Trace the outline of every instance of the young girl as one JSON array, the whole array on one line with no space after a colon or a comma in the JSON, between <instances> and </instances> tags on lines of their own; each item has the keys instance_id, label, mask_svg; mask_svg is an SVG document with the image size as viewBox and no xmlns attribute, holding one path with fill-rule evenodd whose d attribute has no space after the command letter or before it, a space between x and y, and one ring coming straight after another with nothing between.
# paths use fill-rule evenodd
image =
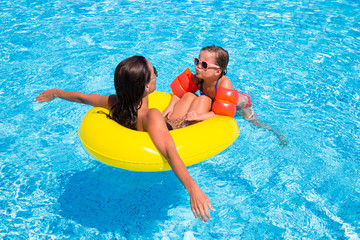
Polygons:
<instances>
[{"instance_id":1,"label":"young girl","mask_svg":"<svg viewBox=\"0 0 360 240\"><path fill-rule=\"evenodd\" d=\"M187 122L192 123L205 120L216 115L225 115L234 116L237 108L251 107L250 97L235 90L229 78L226 77L226 70L229 60L229 56L227 51L220 47L214 46L206 46L200 52L199 57L194 58L195 68L195 76L188 70L180 75L170 86L174 93L169 105L163 112L163 116L167 118L169 123L175 128L179 128ZM190 81L189 85L193 82L196 86L187 88L188 82L184 82L184 74L189 78L185 81ZM199 88L200 96L194 94ZM175 124L183 119L182 124Z\"/></svg>"},{"instance_id":2,"label":"young girl","mask_svg":"<svg viewBox=\"0 0 360 240\"><path fill-rule=\"evenodd\" d=\"M212 45L202 48L198 57L194 58L195 70L195 75L188 69L174 80L170 86L174 94L168 106L162 113L174 130L190 124L205 120L216 115L225 115L233 117L236 111L240 109L239 113L247 120L257 126L274 132L280 141L281 145L285 146L287 143L286 139L279 132L268 125L257 120L257 115L251 107L252 103L248 95L243 94L235 90L229 78L226 77L226 70L229 60L229 55L227 51L220 47ZM200 97L195 94L196 90L200 90Z\"/></svg>"},{"instance_id":3,"label":"young girl","mask_svg":"<svg viewBox=\"0 0 360 240\"><path fill-rule=\"evenodd\" d=\"M116 95L110 95L106 96L95 94L86 94L78 92L66 91L58 89L51 89L43 92L34 99L38 102L50 101L57 97L69 101L82 103L94 106L103 106L110 109L110 117L121 125L135 130L148 132L152 140L162 155L166 158L174 172L186 189L190 196L191 208L196 218L199 217L202 221L206 221L211 218L208 209L214 210L208 198L191 177L179 155L173 140L159 110L153 108L149 108L149 102L148 95L156 90L156 71L148 60L141 56L134 56L120 62L115 71L114 79Z\"/></svg>"}]
</instances>

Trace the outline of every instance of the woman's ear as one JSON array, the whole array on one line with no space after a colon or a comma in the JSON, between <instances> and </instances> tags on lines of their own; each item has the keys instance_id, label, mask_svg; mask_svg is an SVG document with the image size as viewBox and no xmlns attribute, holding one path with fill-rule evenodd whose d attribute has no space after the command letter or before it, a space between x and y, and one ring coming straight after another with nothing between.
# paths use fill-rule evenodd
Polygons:
<instances>
[{"instance_id":1,"label":"woman's ear","mask_svg":"<svg viewBox=\"0 0 360 240\"><path fill-rule=\"evenodd\" d=\"M150 87L149 84L146 84L145 87L145 93L148 95L150 91Z\"/></svg>"}]
</instances>

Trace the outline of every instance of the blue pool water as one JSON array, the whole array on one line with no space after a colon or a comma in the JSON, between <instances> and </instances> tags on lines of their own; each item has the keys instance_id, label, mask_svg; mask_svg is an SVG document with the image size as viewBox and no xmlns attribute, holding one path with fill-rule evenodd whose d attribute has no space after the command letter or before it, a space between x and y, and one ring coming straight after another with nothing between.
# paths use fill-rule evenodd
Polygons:
<instances>
[{"instance_id":1,"label":"blue pool water","mask_svg":"<svg viewBox=\"0 0 360 240\"><path fill-rule=\"evenodd\" d=\"M210 1L131 1L53 1L0 1L0 236L4 239L359 239L360 231L360 80L360 3L354 0L274 1L266 0ZM228 75L238 90L253 94L254 108L260 119L281 132L289 143L283 148L272 132L255 127L240 116L236 116L241 135L227 150L201 163L189 168L189 172L208 195L217 212L212 213L213 220L206 224L194 219L189 206L189 196L172 172L148 173L131 172L107 166L91 158L82 148L77 132L82 116L89 110L88 106L57 100L41 104L34 102L34 98L43 90L53 87L90 93L113 94L113 71L118 62L137 53L148 58L159 71L158 91L169 91L168 85L173 78L187 67L192 67L192 59L202 47L211 44L220 45L230 52Z\"/></svg>"}]
</instances>

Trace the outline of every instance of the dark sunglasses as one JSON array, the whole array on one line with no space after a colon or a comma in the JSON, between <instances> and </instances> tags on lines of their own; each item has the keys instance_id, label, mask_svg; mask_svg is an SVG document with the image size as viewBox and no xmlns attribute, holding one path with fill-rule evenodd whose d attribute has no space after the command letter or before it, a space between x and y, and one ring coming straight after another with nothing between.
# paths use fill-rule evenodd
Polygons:
<instances>
[{"instance_id":1,"label":"dark sunglasses","mask_svg":"<svg viewBox=\"0 0 360 240\"><path fill-rule=\"evenodd\" d=\"M158 77L158 73L155 67L153 67L154 72L156 77Z\"/></svg>"},{"instance_id":2,"label":"dark sunglasses","mask_svg":"<svg viewBox=\"0 0 360 240\"><path fill-rule=\"evenodd\" d=\"M154 72L155 76L149 79L151 80L156 77L158 77L158 73L155 67L153 67Z\"/></svg>"},{"instance_id":3,"label":"dark sunglasses","mask_svg":"<svg viewBox=\"0 0 360 240\"><path fill-rule=\"evenodd\" d=\"M208 63L204 61L202 61L198 58L196 56L194 59L194 63L196 66L200 63L201 68L206 69L204 70L211 69L220 69L220 67L214 64ZM214 67L211 67L212 66Z\"/></svg>"}]
</instances>

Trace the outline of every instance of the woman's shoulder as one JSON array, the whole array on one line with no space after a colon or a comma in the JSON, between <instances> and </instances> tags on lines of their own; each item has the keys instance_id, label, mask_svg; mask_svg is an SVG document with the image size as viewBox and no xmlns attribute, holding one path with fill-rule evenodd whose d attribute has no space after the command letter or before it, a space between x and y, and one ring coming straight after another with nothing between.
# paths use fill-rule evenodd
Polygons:
<instances>
[{"instance_id":1,"label":"woman's shoulder","mask_svg":"<svg viewBox=\"0 0 360 240\"><path fill-rule=\"evenodd\" d=\"M162 119L163 118L161 113L158 109L154 108L150 108L146 111L145 115L147 118L156 119L160 119L160 118Z\"/></svg>"},{"instance_id":2,"label":"woman's shoulder","mask_svg":"<svg viewBox=\"0 0 360 240\"><path fill-rule=\"evenodd\" d=\"M148 124L146 123L150 123L160 120L158 119L163 119L161 112L158 109L154 108L148 108L150 109L145 109L138 115L141 115L142 121L143 123Z\"/></svg>"},{"instance_id":3,"label":"woman's shoulder","mask_svg":"<svg viewBox=\"0 0 360 240\"><path fill-rule=\"evenodd\" d=\"M164 120L161 113L158 109L154 108L148 108L150 109L145 109L141 112L138 113L138 118L139 116L138 122L140 120L142 128L146 131L149 129L149 126L155 126L161 124Z\"/></svg>"}]
</instances>

